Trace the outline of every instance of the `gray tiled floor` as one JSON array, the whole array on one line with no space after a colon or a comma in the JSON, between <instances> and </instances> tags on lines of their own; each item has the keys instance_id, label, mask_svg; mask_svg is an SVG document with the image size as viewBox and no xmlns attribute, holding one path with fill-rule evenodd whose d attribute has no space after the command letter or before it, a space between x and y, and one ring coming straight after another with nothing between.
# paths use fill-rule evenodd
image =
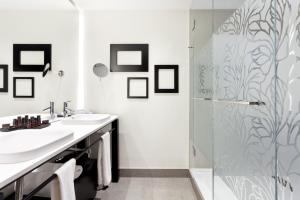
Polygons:
<instances>
[{"instance_id":1,"label":"gray tiled floor","mask_svg":"<svg viewBox=\"0 0 300 200\"><path fill-rule=\"evenodd\" d=\"M101 200L197 200L193 190L190 180L187 178L121 178L119 183L113 183L107 190L99 192L97 195L97 198L101 198Z\"/></svg>"}]
</instances>

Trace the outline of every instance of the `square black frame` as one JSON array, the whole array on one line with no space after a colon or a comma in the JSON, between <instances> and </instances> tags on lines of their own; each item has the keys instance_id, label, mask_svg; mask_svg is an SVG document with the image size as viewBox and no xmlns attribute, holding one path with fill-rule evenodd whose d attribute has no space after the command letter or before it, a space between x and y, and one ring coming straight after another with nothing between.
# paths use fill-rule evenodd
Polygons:
<instances>
[{"instance_id":1,"label":"square black frame","mask_svg":"<svg viewBox=\"0 0 300 200\"><path fill-rule=\"evenodd\" d=\"M3 88L0 88L0 92L8 92L8 65L0 65L0 69L4 70L3 71Z\"/></svg>"},{"instance_id":2,"label":"square black frame","mask_svg":"<svg viewBox=\"0 0 300 200\"><path fill-rule=\"evenodd\" d=\"M50 44L14 44L13 47L13 71L18 72L43 72L46 64L50 63L50 69L49 69L51 72L52 62L52 45ZM44 65L33 65L35 64L29 65L21 65L21 52L24 51L43 51L44 53Z\"/></svg>"},{"instance_id":3,"label":"square black frame","mask_svg":"<svg viewBox=\"0 0 300 200\"><path fill-rule=\"evenodd\" d=\"M155 65L155 93L179 93L179 66L177 65ZM174 89L160 89L159 86L159 70L161 70L162 69L173 69L174 71Z\"/></svg>"},{"instance_id":4,"label":"square black frame","mask_svg":"<svg viewBox=\"0 0 300 200\"><path fill-rule=\"evenodd\" d=\"M13 77L13 97L16 98L34 98L35 94L35 84L34 77ZM16 93L16 88L17 90L16 86L17 80L21 80L19 79L24 80L31 80L32 83L31 94L30 96L18 96Z\"/></svg>"},{"instance_id":5,"label":"square black frame","mask_svg":"<svg viewBox=\"0 0 300 200\"><path fill-rule=\"evenodd\" d=\"M149 97L149 81L148 77L128 77L127 80L127 98L130 99L148 99ZM130 81L132 80L145 80L146 82L146 96L130 96Z\"/></svg>"},{"instance_id":6,"label":"square black frame","mask_svg":"<svg viewBox=\"0 0 300 200\"><path fill-rule=\"evenodd\" d=\"M149 44L111 44L110 47L110 71L113 72L148 72L149 68ZM141 51L142 53L142 64L140 65L118 65L118 52L121 51Z\"/></svg>"}]
</instances>

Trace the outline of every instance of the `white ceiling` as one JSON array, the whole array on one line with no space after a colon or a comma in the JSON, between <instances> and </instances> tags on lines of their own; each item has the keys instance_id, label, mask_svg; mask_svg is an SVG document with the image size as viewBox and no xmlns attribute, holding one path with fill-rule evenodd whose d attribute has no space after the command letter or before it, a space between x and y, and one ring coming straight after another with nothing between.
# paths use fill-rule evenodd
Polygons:
<instances>
[{"instance_id":1,"label":"white ceiling","mask_svg":"<svg viewBox=\"0 0 300 200\"><path fill-rule=\"evenodd\" d=\"M191 6L189 6L193 9L212 9L213 6L214 8L215 9L235 9L240 7L246 0L192 0Z\"/></svg>"},{"instance_id":2,"label":"white ceiling","mask_svg":"<svg viewBox=\"0 0 300 200\"><path fill-rule=\"evenodd\" d=\"M188 10L191 4L191 0L75 0L79 6L80 8L87 9L92 9L111 10Z\"/></svg>"},{"instance_id":3,"label":"white ceiling","mask_svg":"<svg viewBox=\"0 0 300 200\"><path fill-rule=\"evenodd\" d=\"M241 6L245 0L73 0L78 4L80 8L86 9L117 10L135 10L139 9L144 10L187 10L191 8L196 9L212 9L212 2L214 2L214 9L233 9L237 8Z\"/></svg>"},{"instance_id":4,"label":"white ceiling","mask_svg":"<svg viewBox=\"0 0 300 200\"><path fill-rule=\"evenodd\" d=\"M67 0L0 0L0 10L51 10L70 9L74 9L74 8L71 3Z\"/></svg>"},{"instance_id":5,"label":"white ceiling","mask_svg":"<svg viewBox=\"0 0 300 200\"><path fill-rule=\"evenodd\" d=\"M194 9L212 9L212 0L73 0L80 8L84 9L115 10L187 10L192 7ZM19 9L30 10L43 10L70 9L74 9L71 3L67 0L0 0L0 10L10 10L14 9L19 10ZM230 9L239 7L245 0L214 0L215 9Z\"/></svg>"}]
</instances>

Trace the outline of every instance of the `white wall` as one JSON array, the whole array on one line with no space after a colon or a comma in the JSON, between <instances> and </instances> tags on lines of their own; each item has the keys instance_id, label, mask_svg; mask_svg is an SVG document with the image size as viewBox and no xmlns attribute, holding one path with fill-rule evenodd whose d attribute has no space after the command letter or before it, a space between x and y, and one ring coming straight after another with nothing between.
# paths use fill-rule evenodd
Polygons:
<instances>
[{"instance_id":1,"label":"white wall","mask_svg":"<svg viewBox=\"0 0 300 200\"><path fill-rule=\"evenodd\" d=\"M85 100L87 108L93 111L101 113L112 113L120 116L120 168L130 168L173 169L188 168L189 158L189 133L189 76L188 53L188 29L189 17L187 11L88 11L85 14L85 63L86 96ZM111 43L149 43L149 73L110 73L109 76L101 80L101 81L92 74L92 67L95 63L100 62L109 66L110 48ZM180 94L154 94L154 64L178 64L180 77ZM149 77L149 99L143 100L127 99L127 78L133 76L142 76Z\"/></svg>"},{"instance_id":2,"label":"white wall","mask_svg":"<svg viewBox=\"0 0 300 200\"><path fill-rule=\"evenodd\" d=\"M50 99L56 102L56 111L61 111L63 101L68 100L73 100L76 106L76 85L78 62L78 12L69 10L67 11L19 11L0 11L0 22L1 26L0 33L0 64L9 64L9 93L0 93L0 116L22 113L29 113L40 112L43 108L48 107ZM13 72L13 43L52 43L52 72L43 79L41 73L35 73ZM13 99L13 76L35 76L35 99ZM65 75L62 79L57 76L57 71L61 69L65 70Z\"/></svg>"}]
</instances>

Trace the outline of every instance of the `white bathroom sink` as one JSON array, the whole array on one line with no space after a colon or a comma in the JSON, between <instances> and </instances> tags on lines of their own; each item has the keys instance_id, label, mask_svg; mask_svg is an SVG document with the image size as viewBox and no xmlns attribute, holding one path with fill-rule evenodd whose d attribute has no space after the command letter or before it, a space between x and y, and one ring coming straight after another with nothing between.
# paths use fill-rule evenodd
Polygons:
<instances>
[{"instance_id":1,"label":"white bathroom sink","mask_svg":"<svg viewBox=\"0 0 300 200\"><path fill-rule=\"evenodd\" d=\"M61 121L63 125L87 125L100 124L104 122L110 118L110 115L108 114L79 114L66 118Z\"/></svg>"},{"instance_id":2,"label":"white bathroom sink","mask_svg":"<svg viewBox=\"0 0 300 200\"><path fill-rule=\"evenodd\" d=\"M63 144L67 142L73 138L73 132L68 130L55 129L51 129L47 128L48 129L31 130L33 129L27 130L22 130L10 132L0 132L0 164L17 163L27 161L35 158L42 155Z\"/></svg>"}]
</instances>

